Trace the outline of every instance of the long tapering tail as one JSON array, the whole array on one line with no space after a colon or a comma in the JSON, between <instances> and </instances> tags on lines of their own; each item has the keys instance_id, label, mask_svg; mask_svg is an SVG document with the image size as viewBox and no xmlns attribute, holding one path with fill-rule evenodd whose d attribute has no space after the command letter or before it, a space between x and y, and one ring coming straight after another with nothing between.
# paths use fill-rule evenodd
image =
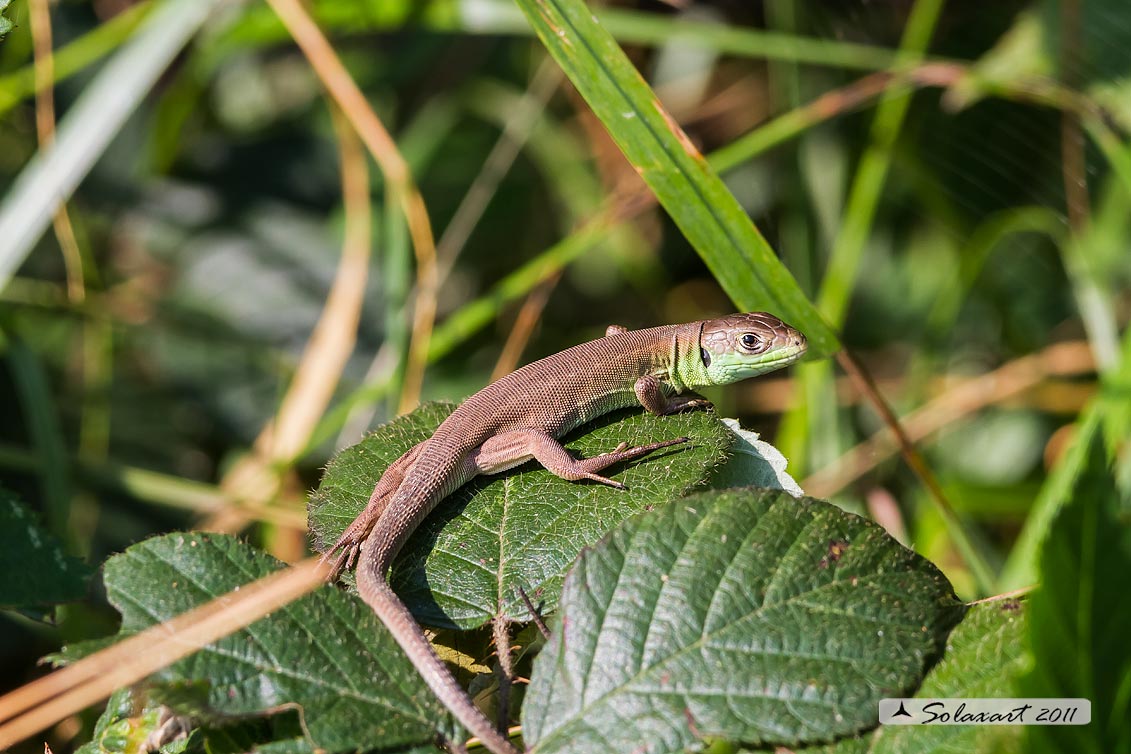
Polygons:
<instances>
[{"instance_id":1,"label":"long tapering tail","mask_svg":"<svg viewBox=\"0 0 1131 754\"><path fill-rule=\"evenodd\" d=\"M372 539L362 545L356 578L359 595L374 611L382 621L431 689L464 727L480 739L484 746L494 754L518 754L518 749L496 730L488 718L477 708L437 654L409 611L392 589L385 576L388 566L379 548L371 551Z\"/></svg>"}]
</instances>

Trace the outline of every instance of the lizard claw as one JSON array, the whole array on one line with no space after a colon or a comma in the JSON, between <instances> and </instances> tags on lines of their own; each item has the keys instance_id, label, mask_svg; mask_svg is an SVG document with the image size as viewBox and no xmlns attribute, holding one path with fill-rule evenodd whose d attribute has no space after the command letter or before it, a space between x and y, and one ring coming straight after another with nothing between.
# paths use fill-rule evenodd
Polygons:
<instances>
[{"instance_id":1,"label":"lizard claw","mask_svg":"<svg viewBox=\"0 0 1131 754\"><path fill-rule=\"evenodd\" d=\"M319 561L323 565L329 564L330 568L326 577L328 584L337 581L341 573L352 568L356 561L361 544L343 543L339 542L323 554Z\"/></svg>"},{"instance_id":2,"label":"lizard claw","mask_svg":"<svg viewBox=\"0 0 1131 754\"><path fill-rule=\"evenodd\" d=\"M339 552L333 549L325 551L319 560L319 565L325 565L329 564L329 569L326 576L327 583L333 583L337 581L340 575L348 566L348 562L352 557L349 549L345 549Z\"/></svg>"},{"instance_id":3,"label":"lizard claw","mask_svg":"<svg viewBox=\"0 0 1131 754\"><path fill-rule=\"evenodd\" d=\"M583 475L583 477L591 480L619 490L627 490L627 486L622 483L595 473L587 473Z\"/></svg>"},{"instance_id":4,"label":"lizard claw","mask_svg":"<svg viewBox=\"0 0 1131 754\"><path fill-rule=\"evenodd\" d=\"M601 456L605 456L619 453L625 450L629 447L627 442L621 442L611 451L604 453L600 454Z\"/></svg>"},{"instance_id":5,"label":"lizard claw","mask_svg":"<svg viewBox=\"0 0 1131 754\"><path fill-rule=\"evenodd\" d=\"M330 564L331 568L327 578L329 582L336 581L343 571L351 569L357 561L361 546L372 527L372 523L364 514L349 525L334 544L334 545L324 552L320 560L321 564Z\"/></svg>"}]
</instances>

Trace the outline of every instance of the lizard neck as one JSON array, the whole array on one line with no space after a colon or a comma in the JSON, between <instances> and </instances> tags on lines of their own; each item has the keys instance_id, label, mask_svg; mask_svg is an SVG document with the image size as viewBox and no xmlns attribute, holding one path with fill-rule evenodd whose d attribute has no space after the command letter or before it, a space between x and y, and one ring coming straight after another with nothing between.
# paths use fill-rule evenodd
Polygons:
<instances>
[{"instance_id":1,"label":"lizard neck","mask_svg":"<svg viewBox=\"0 0 1131 754\"><path fill-rule=\"evenodd\" d=\"M700 345L703 322L693 322L675 329L669 340L667 358L667 381L677 394L682 393L688 389L711 384L700 353Z\"/></svg>"}]
</instances>

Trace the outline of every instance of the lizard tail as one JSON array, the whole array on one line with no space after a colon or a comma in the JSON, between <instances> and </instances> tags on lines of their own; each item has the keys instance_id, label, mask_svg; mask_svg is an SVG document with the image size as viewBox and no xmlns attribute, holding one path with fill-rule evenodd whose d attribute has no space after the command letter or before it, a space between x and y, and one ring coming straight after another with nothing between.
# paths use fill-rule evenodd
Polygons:
<instances>
[{"instance_id":1,"label":"lizard tail","mask_svg":"<svg viewBox=\"0 0 1131 754\"><path fill-rule=\"evenodd\" d=\"M371 545L372 539L362 546L362 556L355 576L359 595L371 607L391 633L430 688L463 726L480 739L483 745L494 754L519 754L518 750L506 737L499 733L487 717L477 708L437 654L407 608L391 588L385 576L386 567L380 554L380 548L374 548L375 552L365 552Z\"/></svg>"}]
</instances>

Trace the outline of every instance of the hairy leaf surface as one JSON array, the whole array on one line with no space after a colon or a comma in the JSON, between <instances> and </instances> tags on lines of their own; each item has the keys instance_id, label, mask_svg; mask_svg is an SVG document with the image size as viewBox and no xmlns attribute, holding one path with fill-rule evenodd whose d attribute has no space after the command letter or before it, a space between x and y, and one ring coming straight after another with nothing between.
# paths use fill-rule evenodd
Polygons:
<instances>
[{"instance_id":1,"label":"hairy leaf surface","mask_svg":"<svg viewBox=\"0 0 1131 754\"><path fill-rule=\"evenodd\" d=\"M160 695L209 719L279 713L300 708L313 746L330 751L384 747L430 745L437 734L453 737L459 731L373 612L356 597L325 587L160 671L154 678ZM122 612L122 633L131 634L168 619L280 568L281 563L229 536L176 533L147 540L106 561L105 580L108 598Z\"/></svg>"},{"instance_id":2,"label":"hairy leaf surface","mask_svg":"<svg viewBox=\"0 0 1131 754\"><path fill-rule=\"evenodd\" d=\"M10 492L0 489L0 574L19 574L19 578L6 578L0 586L0 608L29 610L48 605L78 600L85 596L91 570L85 563L66 554L61 543L37 522L32 512Z\"/></svg>"},{"instance_id":3,"label":"hairy leaf surface","mask_svg":"<svg viewBox=\"0 0 1131 754\"><path fill-rule=\"evenodd\" d=\"M536 664L524 711L524 736L540 752L626 751L677 752L713 736L751 744L800 744L849 735L876 724L878 699L912 692L963 609L944 576L932 564L898 544L878 526L821 501L753 488L697 494L628 521L598 546L584 553L568 578L556 633Z\"/></svg>"}]
</instances>

